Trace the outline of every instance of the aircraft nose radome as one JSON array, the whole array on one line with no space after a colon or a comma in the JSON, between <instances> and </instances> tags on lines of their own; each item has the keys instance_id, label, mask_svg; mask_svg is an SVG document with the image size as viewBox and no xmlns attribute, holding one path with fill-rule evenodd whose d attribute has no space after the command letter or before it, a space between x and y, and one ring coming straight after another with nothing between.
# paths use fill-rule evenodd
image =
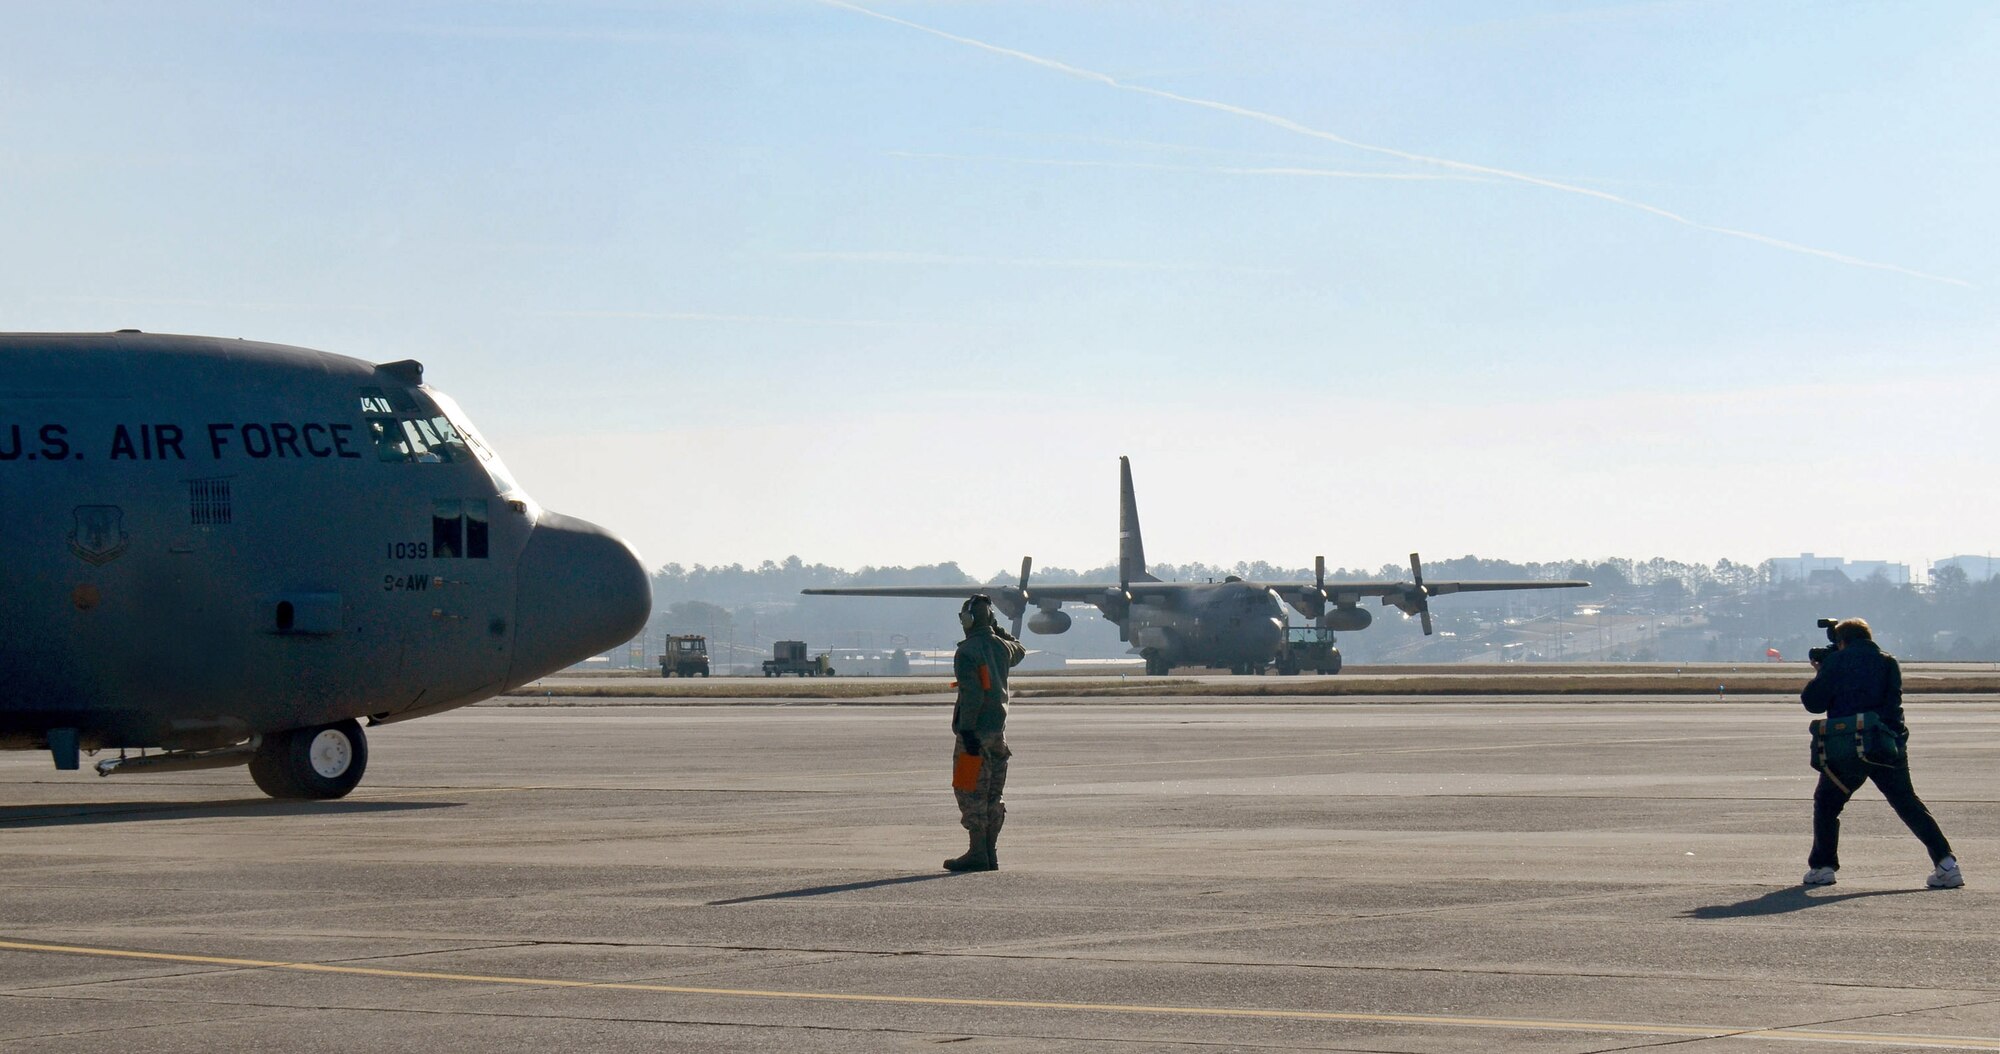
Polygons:
<instances>
[{"instance_id":1,"label":"aircraft nose radome","mask_svg":"<svg viewBox=\"0 0 2000 1054\"><path fill-rule=\"evenodd\" d=\"M619 538L603 528L580 519L544 512L529 536L517 566L518 596L513 656L508 681L516 685L573 664L629 640L641 631L651 614L651 582L637 555Z\"/></svg>"}]
</instances>

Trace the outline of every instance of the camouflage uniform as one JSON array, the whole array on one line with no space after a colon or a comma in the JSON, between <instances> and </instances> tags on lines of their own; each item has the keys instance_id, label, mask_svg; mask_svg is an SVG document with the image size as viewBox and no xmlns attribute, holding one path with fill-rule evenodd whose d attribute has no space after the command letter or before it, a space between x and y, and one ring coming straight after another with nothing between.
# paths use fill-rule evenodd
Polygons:
<instances>
[{"instance_id":1,"label":"camouflage uniform","mask_svg":"<svg viewBox=\"0 0 2000 1054\"><path fill-rule=\"evenodd\" d=\"M1007 712L1009 670L1024 658L1025 647L995 623L990 604L976 601L968 601L964 613L973 615L965 637L957 646L954 663L958 695L953 717L954 761L974 747L982 760L976 787L970 791L954 791L961 814L961 825L969 832L971 845L966 855L946 862L947 870L997 870L997 839L1007 815L1003 795L1011 752L1004 735Z\"/></svg>"}]
</instances>

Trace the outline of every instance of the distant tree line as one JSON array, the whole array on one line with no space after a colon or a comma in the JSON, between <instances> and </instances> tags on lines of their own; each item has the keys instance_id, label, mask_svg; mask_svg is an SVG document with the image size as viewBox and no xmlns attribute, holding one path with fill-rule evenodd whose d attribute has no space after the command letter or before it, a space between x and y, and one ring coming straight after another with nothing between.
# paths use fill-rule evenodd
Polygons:
<instances>
[{"instance_id":1,"label":"distant tree line","mask_svg":"<svg viewBox=\"0 0 2000 1054\"><path fill-rule=\"evenodd\" d=\"M1923 588L1884 581L1776 581L1769 561L1757 564L1721 559L1710 565L1655 558L1518 562L1469 556L1425 562L1426 579L1589 580L1590 589L1455 595L1436 601L1440 636L1427 639L1393 609L1371 607L1378 621L1368 630L1340 635L1340 645L1351 661L1452 661L1473 656L1473 642L1499 627L1559 620L1566 643L1523 651L1538 661L1592 658L1758 662L1773 648L1790 660L1822 641L1816 617L1866 616L1887 648L1908 659L2000 661L2000 579L1972 583L1956 568L1943 568ZM803 597L801 589L833 587L962 584L967 592L1017 581L1015 568L975 577L954 563L901 567L866 567L853 571L790 557L749 567L668 564L653 574L656 614L649 634L702 633L723 663L747 663L769 655L774 640L803 639L814 647L948 650L957 638L956 600ZM1069 605L1077 625L1066 635L1027 637L1031 646L1078 658L1112 658L1126 653L1115 628L1085 606ZM1153 565L1148 571L1162 580L1310 581L1313 569L1258 563ZM1649 620L1643 645L1593 650L1567 619ZM1116 565L1079 569L1036 567L1031 583L1116 582ZM1375 568L1329 568L1328 581L1409 580L1409 567L1394 563Z\"/></svg>"}]
</instances>

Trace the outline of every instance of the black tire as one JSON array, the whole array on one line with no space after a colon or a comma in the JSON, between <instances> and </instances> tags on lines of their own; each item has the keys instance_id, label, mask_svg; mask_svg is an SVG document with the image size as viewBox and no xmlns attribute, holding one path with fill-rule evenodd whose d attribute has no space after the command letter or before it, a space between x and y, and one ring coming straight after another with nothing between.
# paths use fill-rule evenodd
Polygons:
<instances>
[{"instance_id":1,"label":"black tire","mask_svg":"<svg viewBox=\"0 0 2000 1054\"><path fill-rule=\"evenodd\" d=\"M367 765L367 742L358 721L349 720L266 735L248 766L254 781L267 795L283 799L336 799L347 795L360 781Z\"/></svg>"}]
</instances>

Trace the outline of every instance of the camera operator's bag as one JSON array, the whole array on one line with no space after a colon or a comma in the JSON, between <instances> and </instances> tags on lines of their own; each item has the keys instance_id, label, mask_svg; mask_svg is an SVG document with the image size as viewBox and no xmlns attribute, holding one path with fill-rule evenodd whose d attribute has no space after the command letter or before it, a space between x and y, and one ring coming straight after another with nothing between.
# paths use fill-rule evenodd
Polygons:
<instances>
[{"instance_id":1,"label":"camera operator's bag","mask_svg":"<svg viewBox=\"0 0 2000 1054\"><path fill-rule=\"evenodd\" d=\"M1848 717L1813 720L1810 724L1812 735L1811 766L1845 786L1865 773L1867 766L1894 767L1904 763L1903 741L1878 712L1865 711Z\"/></svg>"}]
</instances>

